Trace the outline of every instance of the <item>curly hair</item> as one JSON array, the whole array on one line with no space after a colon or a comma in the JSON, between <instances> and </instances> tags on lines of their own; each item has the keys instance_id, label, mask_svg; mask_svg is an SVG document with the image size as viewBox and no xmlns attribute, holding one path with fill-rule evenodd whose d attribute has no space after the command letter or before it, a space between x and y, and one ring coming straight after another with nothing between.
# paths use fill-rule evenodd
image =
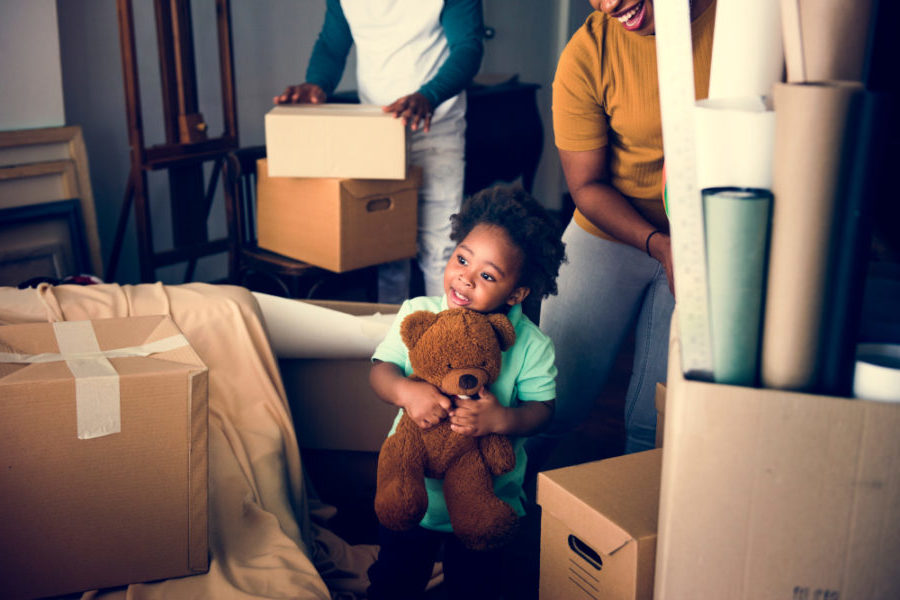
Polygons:
<instances>
[{"instance_id":1,"label":"curly hair","mask_svg":"<svg viewBox=\"0 0 900 600\"><path fill-rule=\"evenodd\" d=\"M505 230L514 244L522 251L524 259L519 284L529 288L537 299L558 293L556 281L561 263L566 262L565 245L561 239L561 229L556 219L519 185L497 185L482 190L465 200L459 213L451 216L452 225L451 240L458 244L480 223L501 227Z\"/></svg>"}]
</instances>

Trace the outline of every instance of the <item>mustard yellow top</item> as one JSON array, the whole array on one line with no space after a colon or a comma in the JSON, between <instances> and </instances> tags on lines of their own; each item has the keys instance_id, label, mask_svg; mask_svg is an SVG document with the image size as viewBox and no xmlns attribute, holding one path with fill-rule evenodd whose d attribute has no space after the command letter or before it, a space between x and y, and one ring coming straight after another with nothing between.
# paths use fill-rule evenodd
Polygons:
<instances>
[{"instance_id":1,"label":"mustard yellow top","mask_svg":"<svg viewBox=\"0 0 900 600\"><path fill-rule=\"evenodd\" d=\"M603 12L595 11L575 33L561 55L552 88L553 123L556 147L569 151L587 151L609 146L608 154L610 182L655 227L667 232L668 224L662 200L663 150L658 86L655 36L642 36L627 32L620 24ZM709 76L715 15L715 1L692 24L693 59L696 98L701 99L708 95ZM613 238L599 229L576 209L574 219L586 231L607 239Z\"/></svg>"}]
</instances>

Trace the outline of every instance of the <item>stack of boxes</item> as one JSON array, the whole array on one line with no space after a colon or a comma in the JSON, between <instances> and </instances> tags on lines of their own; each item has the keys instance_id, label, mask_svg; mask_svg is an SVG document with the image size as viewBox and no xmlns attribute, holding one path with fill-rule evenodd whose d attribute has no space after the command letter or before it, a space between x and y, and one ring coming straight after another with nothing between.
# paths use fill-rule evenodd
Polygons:
<instances>
[{"instance_id":1,"label":"stack of boxes","mask_svg":"<svg viewBox=\"0 0 900 600\"><path fill-rule=\"evenodd\" d=\"M347 104L283 105L270 109L265 118L267 158L259 161L257 199L258 245L262 248L336 272L342 272L415 256L416 250L418 190L421 183L421 170L408 164L406 129L401 120L375 106Z\"/></svg>"}]
</instances>

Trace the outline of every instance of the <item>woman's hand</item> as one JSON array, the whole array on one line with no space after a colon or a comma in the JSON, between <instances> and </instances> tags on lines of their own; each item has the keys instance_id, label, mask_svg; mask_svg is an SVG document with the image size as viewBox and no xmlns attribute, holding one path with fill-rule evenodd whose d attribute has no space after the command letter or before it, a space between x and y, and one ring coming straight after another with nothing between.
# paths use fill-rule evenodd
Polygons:
<instances>
[{"instance_id":1,"label":"woman's hand","mask_svg":"<svg viewBox=\"0 0 900 600\"><path fill-rule=\"evenodd\" d=\"M669 287L673 297L675 296L673 265L672 258L671 239L668 234L661 233L653 236L650 240L649 247L650 255L658 260L663 266L665 270Z\"/></svg>"},{"instance_id":2,"label":"woman's hand","mask_svg":"<svg viewBox=\"0 0 900 600\"><path fill-rule=\"evenodd\" d=\"M419 121L424 121L423 129L427 132L430 128L432 114L432 108L427 98L419 92L418 92L399 98L391 104L383 107L382 111L393 113L396 118L402 118L405 126L409 126L412 131L418 130Z\"/></svg>"},{"instance_id":3,"label":"woman's hand","mask_svg":"<svg viewBox=\"0 0 900 600\"><path fill-rule=\"evenodd\" d=\"M318 104L326 102L327 96L320 86L312 83L302 83L304 84L288 86L283 93L273 98L275 104Z\"/></svg>"}]
</instances>

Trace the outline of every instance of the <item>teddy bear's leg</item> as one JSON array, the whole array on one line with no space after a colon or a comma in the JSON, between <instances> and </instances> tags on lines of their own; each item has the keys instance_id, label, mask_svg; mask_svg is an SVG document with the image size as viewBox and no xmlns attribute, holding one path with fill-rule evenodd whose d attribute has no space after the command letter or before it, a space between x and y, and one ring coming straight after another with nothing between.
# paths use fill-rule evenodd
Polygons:
<instances>
[{"instance_id":1,"label":"teddy bear's leg","mask_svg":"<svg viewBox=\"0 0 900 600\"><path fill-rule=\"evenodd\" d=\"M394 434L386 439L380 451L377 470L377 486L375 500L375 509L379 522L387 528L397 531L409 530L418 525L426 512L428 501L424 480L425 450L421 435L412 420L404 415Z\"/></svg>"},{"instance_id":2,"label":"teddy bear's leg","mask_svg":"<svg viewBox=\"0 0 900 600\"><path fill-rule=\"evenodd\" d=\"M445 474L443 490L453 531L466 547L476 550L490 550L501 546L511 539L517 525L518 518L511 506L495 495L491 475L481 456L476 452L467 452Z\"/></svg>"}]
</instances>

